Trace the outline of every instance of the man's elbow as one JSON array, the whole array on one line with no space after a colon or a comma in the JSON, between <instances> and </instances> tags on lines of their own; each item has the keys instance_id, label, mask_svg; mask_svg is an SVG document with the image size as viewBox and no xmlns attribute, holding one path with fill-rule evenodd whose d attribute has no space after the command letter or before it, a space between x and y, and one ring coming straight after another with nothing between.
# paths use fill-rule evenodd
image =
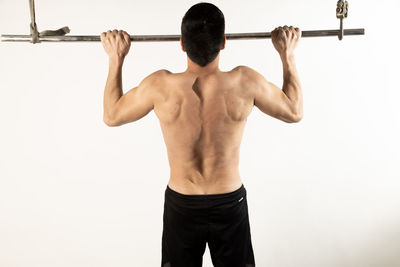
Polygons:
<instances>
[{"instance_id":1,"label":"man's elbow","mask_svg":"<svg viewBox=\"0 0 400 267\"><path fill-rule=\"evenodd\" d=\"M294 114L293 115L290 122L293 123L297 123L301 121L303 117L303 112L298 112Z\"/></svg>"},{"instance_id":2,"label":"man's elbow","mask_svg":"<svg viewBox=\"0 0 400 267\"><path fill-rule=\"evenodd\" d=\"M117 124L115 120L111 120L111 119L107 117L103 117L103 120L106 125L110 127L115 127L120 125L118 123Z\"/></svg>"}]
</instances>

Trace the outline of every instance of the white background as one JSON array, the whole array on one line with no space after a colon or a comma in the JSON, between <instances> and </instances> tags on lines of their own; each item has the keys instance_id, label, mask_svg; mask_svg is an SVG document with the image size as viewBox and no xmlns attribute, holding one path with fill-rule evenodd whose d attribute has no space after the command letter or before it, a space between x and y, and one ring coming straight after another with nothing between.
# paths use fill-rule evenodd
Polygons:
<instances>
[{"instance_id":1,"label":"white background","mask_svg":"<svg viewBox=\"0 0 400 267\"><path fill-rule=\"evenodd\" d=\"M300 123L288 124L268 116L255 108L248 120L241 147L240 172L247 191L253 245L257 267L400 267L400 169L399 52L398 3L394 0L370 1L352 0L349 4L349 16L345 21L345 28L366 28L365 36L346 36L341 42L335 37L302 39L296 51L296 60L304 94L304 118ZM160 266L163 203L169 172L166 150L158 120L153 111L141 120L119 127L107 127L103 121L103 96L109 61L100 43L0 43L0 267ZM179 34L182 15L197 1L103 1L64 1L36 0L36 14L39 31L69 26L73 35L92 35L111 29L122 29L131 34ZM335 15L336 0L234 1L213 1L225 14L227 33L269 31L280 25L295 25L303 30L334 29L340 24ZM134 87L151 72L164 68L177 73L186 69L186 54L181 51L178 42L164 43L133 43L123 68L124 93ZM229 41L221 54L221 69L227 71L238 65L249 65L280 87L282 83L282 68L280 59L270 40ZM29 1L0 0L0 32L4 34L29 34ZM207 247L203 266L212 267Z\"/></svg>"}]
</instances>

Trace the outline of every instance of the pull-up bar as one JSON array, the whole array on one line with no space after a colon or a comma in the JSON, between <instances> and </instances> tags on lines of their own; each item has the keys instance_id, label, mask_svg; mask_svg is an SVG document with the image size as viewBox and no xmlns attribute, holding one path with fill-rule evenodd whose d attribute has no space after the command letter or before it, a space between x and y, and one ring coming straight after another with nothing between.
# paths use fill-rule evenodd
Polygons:
<instances>
[{"instance_id":1,"label":"pull-up bar","mask_svg":"<svg viewBox=\"0 0 400 267\"><path fill-rule=\"evenodd\" d=\"M30 42L34 43L43 42L94 42L101 41L100 35L64 35L69 32L69 27L64 27L55 31L48 31L38 32L35 20L34 4L34 0L29 0L30 2L31 17L32 21L30 26L31 28L31 35L14 35L6 34L0 35L0 42ZM319 30L301 31L301 37L314 37L337 36L341 41L344 35L364 35L364 28L348 29L343 29L343 19L347 17L348 11L348 2L344 0L338 0L336 12L336 17L340 19L340 29L332 30ZM181 35L131 35L129 40L139 42L153 42L176 41L180 40ZM227 40L238 40L261 39L271 38L271 32L256 32L254 33L231 33L225 34Z\"/></svg>"},{"instance_id":2,"label":"pull-up bar","mask_svg":"<svg viewBox=\"0 0 400 267\"><path fill-rule=\"evenodd\" d=\"M100 35L70 35L68 36L40 36L39 38L41 42L92 42L101 41ZM180 40L181 35L130 35L130 40L138 42L153 42L176 41ZM225 34L227 40L238 40L261 39L271 38L271 32L259 32L257 33L231 33ZM301 34L302 37L312 37L335 36L339 35L340 30L316 30L312 31L302 31ZM30 42L33 36L27 35L5 35L1 35L1 42ZM364 35L364 29L360 28L358 29L344 29L344 35Z\"/></svg>"}]
</instances>

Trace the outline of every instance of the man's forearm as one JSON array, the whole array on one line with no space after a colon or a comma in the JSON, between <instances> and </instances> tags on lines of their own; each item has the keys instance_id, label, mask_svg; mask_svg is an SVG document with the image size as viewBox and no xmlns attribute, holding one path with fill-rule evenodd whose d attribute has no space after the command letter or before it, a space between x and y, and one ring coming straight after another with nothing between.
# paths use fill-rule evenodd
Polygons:
<instances>
[{"instance_id":1,"label":"man's forearm","mask_svg":"<svg viewBox=\"0 0 400 267\"><path fill-rule=\"evenodd\" d=\"M300 81L297 72L295 62L294 55L281 55L281 58L283 66L283 84L282 89L291 101L293 105L294 110L297 114L302 115L303 111L303 102L302 91Z\"/></svg>"},{"instance_id":2,"label":"man's forearm","mask_svg":"<svg viewBox=\"0 0 400 267\"><path fill-rule=\"evenodd\" d=\"M122 72L123 58L109 58L109 69L104 94L104 119L112 118L113 107L123 94L122 87Z\"/></svg>"}]
</instances>

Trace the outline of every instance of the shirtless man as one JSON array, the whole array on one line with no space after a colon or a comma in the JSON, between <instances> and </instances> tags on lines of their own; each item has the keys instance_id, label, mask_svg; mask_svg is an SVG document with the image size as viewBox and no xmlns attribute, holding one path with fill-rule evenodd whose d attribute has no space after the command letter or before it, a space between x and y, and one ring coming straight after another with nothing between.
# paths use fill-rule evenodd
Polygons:
<instances>
[{"instance_id":1,"label":"shirtless man","mask_svg":"<svg viewBox=\"0 0 400 267\"><path fill-rule=\"evenodd\" d=\"M123 94L121 77L123 61L130 48L129 35L124 31L108 31L101 34L102 44L109 57L109 71L104 94L104 122L109 126L118 126L138 120L154 109L155 113L159 120L167 149L170 168L170 177L165 192L162 245L162 267L202 267L202 257L208 242L213 265L220 267L248 267L255 266L247 207L246 191L240 177L238 168L240 144L246 121L254 105L264 113L288 123L299 122L303 116L301 87L297 73L293 53L301 35L300 29L286 26L276 28L272 33L272 41L282 60L284 80L282 90L251 68L244 66L239 66L227 72L221 71L219 65L220 50L226 46L224 14L214 5L207 3L200 3L191 7L184 16L181 27L182 34L181 43L182 50L187 53L187 70L181 73L172 73L165 69L154 72L148 76L136 87Z\"/></svg>"}]
</instances>

